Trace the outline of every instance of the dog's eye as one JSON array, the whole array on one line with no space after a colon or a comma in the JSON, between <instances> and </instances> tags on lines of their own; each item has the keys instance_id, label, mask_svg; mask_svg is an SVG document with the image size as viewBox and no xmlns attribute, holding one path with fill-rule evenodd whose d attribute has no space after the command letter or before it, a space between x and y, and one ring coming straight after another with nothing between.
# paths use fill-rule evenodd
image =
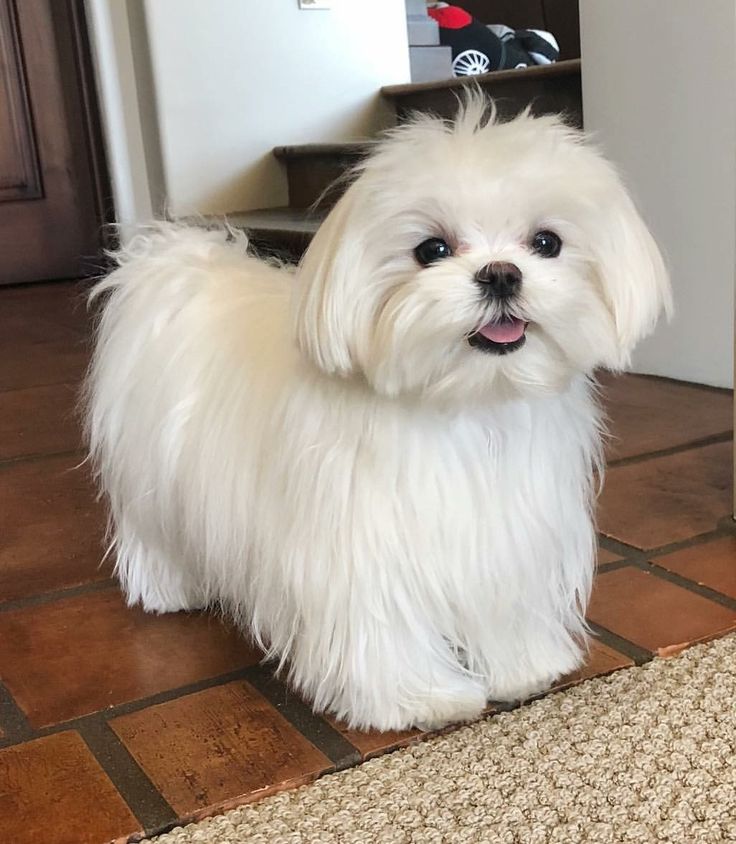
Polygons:
<instances>
[{"instance_id":1,"label":"dog's eye","mask_svg":"<svg viewBox=\"0 0 736 844\"><path fill-rule=\"evenodd\" d=\"M532 240L531 247L535 253L544 258L553 258L559 256L562 246L562 242L559 236L553 232L548 230L543 230L536 233Z\"/></svg>"},{"instance_id":2,"label":"dog's eye","mask_svg":"<svg viewBox=\"0 0 736 844\"><path fill-rule=\"evenodd\" d=\"M416 260L423 266L427 266L452 255L452 249L442 238L429 238L421 243L415 248L414 253Z\"/></svg>"}]
</instances>

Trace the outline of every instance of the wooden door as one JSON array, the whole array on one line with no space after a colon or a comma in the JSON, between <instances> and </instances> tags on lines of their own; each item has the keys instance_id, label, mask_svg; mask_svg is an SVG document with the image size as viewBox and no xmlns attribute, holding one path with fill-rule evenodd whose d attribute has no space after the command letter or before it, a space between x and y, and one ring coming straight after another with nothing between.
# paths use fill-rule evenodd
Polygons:
<instances>
[{"instance_id":1,"label":"wooden door","mask_svg":"<svg viewBox=\"0 0 736 844\"><path fill-rule=\"evenodd\" d=\"M99 260L104 213L111 211L99 126L84 18L83 0L0 0L0 284L74 277L86 274Z\"/></svg>"}]
</instances>

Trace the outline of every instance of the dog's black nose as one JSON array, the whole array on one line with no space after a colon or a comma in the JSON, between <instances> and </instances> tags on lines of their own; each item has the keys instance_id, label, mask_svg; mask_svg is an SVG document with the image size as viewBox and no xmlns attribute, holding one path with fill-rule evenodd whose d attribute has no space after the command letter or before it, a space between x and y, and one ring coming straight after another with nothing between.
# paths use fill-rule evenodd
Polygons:
<instances>
[{"instance_id":1,"label":"dog's black nose","mask_svg":"<svg viewBox=\"0 0 736 844\"><path fill-rule=\"evenodd\" d=\"M522 274L520 270L515 264L507 262L491 262L476 272L474 280L481 285L487 295L493 297L506 298L518 293L522 282Z\"/></svg>"}]
</instances>

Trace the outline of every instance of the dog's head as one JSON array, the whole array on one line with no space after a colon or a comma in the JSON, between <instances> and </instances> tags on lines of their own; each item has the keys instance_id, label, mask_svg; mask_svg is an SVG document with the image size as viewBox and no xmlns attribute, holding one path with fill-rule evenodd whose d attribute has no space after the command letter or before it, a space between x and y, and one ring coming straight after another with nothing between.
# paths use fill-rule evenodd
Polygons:
<instances>
[{"instance_id":1,"label":"dog's head","mask_svg":"<svg viewBox=\"0 0 736 844\"><path fill-rule=\"evenodd\" d=\"M651 331L661 310L670 308L670 288L661 256L613 167L557 118L524 115L504 124L485 118L486 103L475 97L464 106L454 124L424 116L394 131L360 169L360 173L318 231L297 273L296 329L299 346L324 372L363 376L379 394L394 395L410 392L461 400L493 394L519 395L562 390L573 373L625 367L636 341Z\"/></svg>"}]
</instances>

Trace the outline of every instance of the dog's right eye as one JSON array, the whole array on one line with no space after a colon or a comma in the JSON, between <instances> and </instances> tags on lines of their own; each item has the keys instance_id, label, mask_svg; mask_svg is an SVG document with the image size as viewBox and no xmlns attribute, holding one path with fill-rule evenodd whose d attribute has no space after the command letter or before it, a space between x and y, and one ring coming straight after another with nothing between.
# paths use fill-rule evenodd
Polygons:
<instances>
[{"instance_id":1,"label":"dog's right eye","mask_svg":"<svg viewBox=\"0 0 736 844\"><path fill-rule=\"evenodd\" d=\"M452 255L452 249L442 238L429 238L421 243L415 248L414 253L416 260L423 266L427 266Z\"/></svg>"}]
</instances>

